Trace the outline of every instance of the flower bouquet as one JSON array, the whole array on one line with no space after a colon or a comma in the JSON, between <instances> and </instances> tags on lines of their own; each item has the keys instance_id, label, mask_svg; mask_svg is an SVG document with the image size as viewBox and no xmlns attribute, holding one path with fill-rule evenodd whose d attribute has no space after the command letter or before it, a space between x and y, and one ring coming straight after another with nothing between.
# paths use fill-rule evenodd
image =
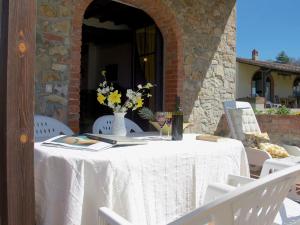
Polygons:
<instances>
[{"instance_id":1,"label":"flower bouquet","mask_svg":"<svg viewBox=\"0 0 300 225\"><path fill-rule=\"evenodd\" d=\"M115 117L113 122L112 131L113 134L122 136L126 135L126 131L124 117L128 110L132 110L133 111L139 109L143 107L145 98L151 98L150 89L154 86L150 83L143 85L139 84L136 91L131 89L127 89L126 94L126 99L122 103L122 95L119 90L115 89L112 83L107 82L106 75L106 71L103 70L101 73L104 79L104 81L100 83L97 89L97 99L100 104L107 106L112 109Z\"/></svg>"}]
</instances>

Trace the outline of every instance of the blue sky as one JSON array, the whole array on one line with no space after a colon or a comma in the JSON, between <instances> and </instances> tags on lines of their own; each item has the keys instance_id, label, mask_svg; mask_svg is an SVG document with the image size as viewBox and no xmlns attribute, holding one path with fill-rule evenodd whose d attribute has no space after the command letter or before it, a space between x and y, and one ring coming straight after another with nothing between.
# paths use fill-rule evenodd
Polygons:
<instances>
[{"instance_id":1,"label":"blue sky","mask_svg":"<svg viewBox=\"0 0 300 225\"><path fill-rule=\"evenodd\" d=\"M251 52L255 47L259 52L259 59L263 60L274 59L280 51L284 50L289 57L300 58L300 0L237 0L237 57L251 58Z\"/></svg>"}]
</instances>

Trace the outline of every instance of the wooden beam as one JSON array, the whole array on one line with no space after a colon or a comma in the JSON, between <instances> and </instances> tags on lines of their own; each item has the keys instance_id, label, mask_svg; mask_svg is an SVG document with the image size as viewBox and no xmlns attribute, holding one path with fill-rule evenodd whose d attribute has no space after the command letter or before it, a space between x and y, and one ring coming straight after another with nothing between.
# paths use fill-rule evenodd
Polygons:
<instances>
[{"instance_id":1,"label":"wooden beam","mask_svg":"<svg viewBox=\"0 0 300 225\"><path fill-rule=\"evenodd\" d=\"M34 93L34 75L35 53L35 21L36 17L35 0L0 0L0 20L1 24L0 33L0 225L34 225L34 178L33 145L33 115L34 109L33 105Z\"/></svg>"}]
</instances>

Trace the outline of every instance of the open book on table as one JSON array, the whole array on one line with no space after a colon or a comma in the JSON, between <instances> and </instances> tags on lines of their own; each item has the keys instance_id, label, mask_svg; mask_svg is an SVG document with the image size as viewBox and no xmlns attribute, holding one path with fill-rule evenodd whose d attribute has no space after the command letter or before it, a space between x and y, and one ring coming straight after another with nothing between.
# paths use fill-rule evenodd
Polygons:
<instances>
[{"instance_id":1,"label":"open book on table","mask_svg":"<svg viewBox=\"0 0 300 225\"><path fill-rule=\"evenodd\" d=\"M102 141L91 139L89 138L85 135L74 136L64 135L60 135L42 142L42 145L52 147L57 147L70 149L81 150L95 151L104 150L114 146L114 145L115 144Z\"/></svg>"}]
</instances>

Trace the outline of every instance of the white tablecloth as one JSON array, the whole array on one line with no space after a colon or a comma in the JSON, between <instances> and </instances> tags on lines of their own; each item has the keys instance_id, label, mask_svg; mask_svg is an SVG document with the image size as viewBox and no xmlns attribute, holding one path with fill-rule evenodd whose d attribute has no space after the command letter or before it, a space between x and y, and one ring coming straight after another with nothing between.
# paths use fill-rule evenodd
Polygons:
<instances>
[{"instance_id":1,"label":"white tablecloth","mask_svg":"<svg viewBox=\"0 0 300 225\"><path fill-rule=\"evenodd\" d=\"M146 224L150 225L166 223L198 207L202 204L207 184L211 182L225 182L227 174L249 175L247 158L242 142L230 139L223 139L218 142L195 141L195 135L185 135L183 141L153 141L147 144L127 147L118 147L98 152L83 151L42 146L39 142L35 144L35 180L37 225L96 225L98 217L98 207L107 206L134 223L140 225Z\"/></svg>"}]
</instances>

